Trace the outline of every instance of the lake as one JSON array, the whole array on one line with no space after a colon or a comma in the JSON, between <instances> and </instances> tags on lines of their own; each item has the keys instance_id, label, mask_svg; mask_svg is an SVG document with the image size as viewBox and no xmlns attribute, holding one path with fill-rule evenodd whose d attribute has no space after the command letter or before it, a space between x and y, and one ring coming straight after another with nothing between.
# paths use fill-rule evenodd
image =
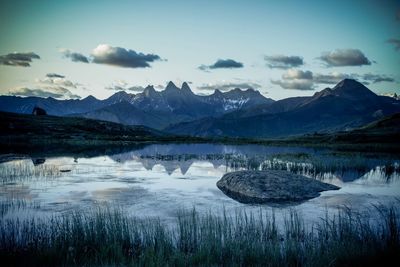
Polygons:
<instances>
[{"instance_id":1,"label":"lake","mask_svg":"<svg viewBox=\"0 0 400 267\"><path fill-rule=\"evenodd\" d=\"M24 213L19 210L4 212L4 217L11 218L22 216L45 216L50 214L89 209L102 205L114 205L122 207L130 215L140 217L157 217L166 222L174 219L177 213L183 209L194 209L201 213L210 212L214 214L245 212L273 211L277 214L284 214L293 209L300 212L308 220L314 220L324 216L327 211L335 211L339 208L350 207L361 212L368 211L375 205L396 203L400 197L400 157L396 155L349 153L343 153L327 149L319 149L303 147L277 147L257 145L187 144L153 144L120 153L90 157L57 155L53 156L40 155L15 157L0 163L0 200L2 204L12 201L19 201L30 204L24 206ZM216 183L225 173L245 169L284 169L339 186L341 190L321 192L321 196L301 203L258 205L242 204L228 197L216 187Z\"/></svg>"}]
</instances>

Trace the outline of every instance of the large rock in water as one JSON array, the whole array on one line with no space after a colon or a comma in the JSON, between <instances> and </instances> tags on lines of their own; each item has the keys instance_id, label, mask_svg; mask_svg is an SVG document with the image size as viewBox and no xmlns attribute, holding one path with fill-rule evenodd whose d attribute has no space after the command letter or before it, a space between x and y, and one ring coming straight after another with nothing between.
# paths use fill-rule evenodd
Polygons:
<instances>
[{"instance_id":1,"label":"large rock in water","mask_svg":"<svg viewBox=\"0 0 400 267\"><path fill-rule=\"evenodd\" d=\"M268 203L291 202L299 202L318 197L322 191L333 190L339 190L337 186L321 182L317 180L285 171L269 170L265 171L238 171L225 174L217 183L217 187L228 196L242 203Z\"/></svg>"}]
</instances>

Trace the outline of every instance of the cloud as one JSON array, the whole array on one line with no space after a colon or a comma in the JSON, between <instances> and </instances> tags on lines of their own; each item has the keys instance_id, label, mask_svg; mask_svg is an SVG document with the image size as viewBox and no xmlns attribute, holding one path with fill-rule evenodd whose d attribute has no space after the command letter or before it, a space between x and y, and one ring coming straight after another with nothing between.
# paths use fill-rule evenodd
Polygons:
<instances>
[{"instance_id":1,"label":"cloud","mask_svg":"<svg viewBox=\"0 0 400 267\"><path fill-rule=\"evenodd\" d=\"M387 42L393 45L394 45L394 47L398 52L400 49L400 39L390 38L392 39L387 40Z\"/></svg>"},{"instance_id":2,"label":"cloud","mask_svg":"<svg viewBox=\"0 0 400 267\"><path fill-rule=\"evenodd\" d=\"M50 97L58 99L80 99L81 97L72 93L67 89L63 87L57 86L59 87L53 87L35 88L33 89L25 87L21 87L13 89L9 91L9 95L22 96L29 97L27 96L43 97L45 98Z\"/></svg>"},{"instance_id":3,"label":"cloud","mask_svg":"<svg viewBox=\"0 0 400 267\"><path fill-rule=\"evenodd\" d=\"M339 49L329 52L324 52L319 59L325 62L326 66L329 67L352 66L372 65L371 64L371 62L360 50L356 49Z\"/></svg>"},{"instance_id":4,"label":"cloud","mask_svg":"<svg viewBox=\"0 0 400 267\"><path fill-rule=\"evenodd\" d=\"M49 97L60 99L80 99L81 97L71 92L79 86L82 89L81 85L73 82L67 79L62 75L54 73L48 73L45 78L41 79L36 79L34 85L30 86L23 86L14 88L9 91L9 95L24 96Z\"/></svg>"},{"instance_id":5,"label":"cloud","mask_svg":"<svg viewBox=\"0 0 400 267\"><path fill-rule=\"evenodd\" d=\"M202 65L198 67L201 70L206 71L210 69L225 69L242 68L244 67L243 63L236 61L232 59L218 59L214 64L210 65Z\"/></svg>"},{"instance_id":6,"label":"cloud","mask_svg":"<svg viewBox=\"0 0 400 267\"><path fill-rule=\"evenodd\" d=\"M284 89L311 90L314 90L316 84L336 84L345 79L352 79L359 80L366 85L371 83L388 82L395 82L395 78L385 75L368 73L366 74L346 74L337 72L333 72L326 74L317 73L313 73L310 71L305 71L290 69L285 72L282 76L282 80L271 80L271 83L281 86Z\"/></svg>"},{"instance_id":7,"label":"cloud","mask_svg":"<svg viewBox=\"0 0 400 267\"><path fill-rule=\"evenodd\" d=\"M67 87L73 88L77 88L78 84L71 81L65 78L51 78L47 76L46 78L42 79L36 79L36 82L39 83L47 85L53 85Z\"/></svg>"},{"instance_id":8,"label":"cloud","mask_svg":"<svg viewBox=\"0 0 400 267\"><path fill-rule=\"evenodd\" d=\"M150 63L159 60L161 60L160 56L153 54L148 54L138 53L133 50L123 48L119 47L113 47L109 45L105 44L100 44L92 51L93 63L101 64L105 64L115 66L130 68L143 68L150 67Z\"/></svg>"},{"instance_id":9,"label":"cloud","mask_svg":"<svg viewBox=\"0 0 400 267\"><path fill-rule=\"evenodd\" d=\"M313 83L313 81L311 80L293 80L289 81L283 80L271 80L271 83L281 86L284 89L304 90L314 90Z\"/></svg>"},{"instance_id":10,"label":"cloud","mask_svg":"<svg viewBox=\"0 0 400 267\"><path fill-rule=\"evenodd\" d=\"M50 73L46 74L46 77L51 78L65 78L65 76L60 74L54 73Z\"/></svg>"},{"instance_id":11,"label":"cloud","mask_svg":"<svg viewBox=\"0 0 400 267\"><path fill-rule=\"evenodd\" d=\"M64 56L65 57L71 59L71 61L76 62L89 63L89 58L84 55L80 53L74 52L68 49L60 49L60 51Z\"/></svg>"},{"instance_id":12,"label":"cloud","mask_svg":"<svg viewBox=\"0 0 400 267\"><path fill-rule=\"evenodd\" d=\"M331 72L333 73L325 74L315 74L313 75L313 79L314 83L321 84L336 84L340 82L342 80L348 78L353 78L351 77L355 75L351 75L335 72Z\"/></svg>"},{"instance_id":13,"label":"cloud","mask_svg":"<svg viewBox=\"0 0 400 267\"><path fill-rule=\"evenodd\" d=\"M30 63L32 62L32 59L40 59L40 56L32 52L25 53L21 53L15 52L14 53L10 53L6 55L1 55L0 58L0 64L3 65L16 66L27 67L31 67Z\"/></svg>"},{"instance_id":14,"label":"cloud","mask_svg":"<svg viewBox=\"0 0 400 267\"><path fill-rule=\"evenodd\" d=\"M126 89L128 91L140 93L144 91L145 87L139 86L132 86Z\"/></svg>"},{"instance_id":15,"label":"cloud","mask_svg":"<svg viewBox=\"0 0 400 267\"><path fill-rule=\"evenodd\" d=\"M291 69L282 75L283 79L289 80L300 79L304 79L308 80L313 79L313 73L310 71L304 71Z\"/></svg>"},{"instance_id":16,"label":"cloud","mask_svg":"<svg viewBox=\"0 0 400 267\"><path fill-rule=\"evenodd\" d=\"M395 79L391 77L384 75L368 73L363 75L362 74L362 79L363 79L368 82L374 83L387 82L395 82Z\"/></svg>"},{"instance_id":17,"label":"cloud","mask_svg":"<svg viewBox=\"0 0 400 267\"><path fill-rule=\"evenodd\" d=\"M114 81L110 86L105 87L105 89L115 91L127 91L131 92L140 93L144 91L145 89L145 87L141 86L129 86L127 82L123 80L116 80L118 81ZM155 88L160 89L164 89L165 86L161 85L156 85Z\"/></svg>"},{"instance_id":18,"label":"cloud","mask_svg":"<svg viewBox=\"0 0 400 267\"><path fill-rule=\"evenodd\" d=\"M314 90L313 75L314 74L310 71L303 71L299 70L289 69L282 76L282 80L271 80L271 83L274 84L278 85L284 89L305 90Z\"/></svg>"},{"instance_id":19,"label":"cloud","mask_svg":"<svg viewBox=\"0 0 400 267\"><path fill-rule=\"evenodd\" d=\"M267 62L267 66L270 68L287 69L300 66L305 64L304 63L303 58L298 56L292 56L278 55L275 55L271 56L265 56L264 58Z\"/></svg>"},{"instance_id":20,"label":"cloud","mask_svg":"<svg viewBox=\"0 0 400 267\"><path fill-rule=\"evenodd\" d=\"M120 91L128 91L140 93L144 91L145 87L139 86L124 87L116 85L114 85L106 87L107 90Z\"/></svg>"},{"instance_id":21,"label":"cloud","mask_svg":"<svg viewBox=\"0 0 400 267\"><path fill-rule=\"evenodd\" d=\"M208 84L204 84L196 88L198 89L208 91L213 91L217 89L221 91L229 91L236 88L245 89L249 89L249 88L257 90L261 89L262 86L260 84L252 82L242 82L238 83L232 82L222 82L224 83L220 83L212 84L213 83Z\"/></svg>"}]
</instances>

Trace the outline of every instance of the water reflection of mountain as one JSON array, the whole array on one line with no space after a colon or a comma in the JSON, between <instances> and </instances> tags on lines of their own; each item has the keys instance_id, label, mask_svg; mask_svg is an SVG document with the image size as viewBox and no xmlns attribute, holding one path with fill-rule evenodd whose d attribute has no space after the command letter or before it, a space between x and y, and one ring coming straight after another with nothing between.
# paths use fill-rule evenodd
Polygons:
<instances>
[{"instance_id":1,"label":"water reflection of mountain","mask_svg":"<svg viewBox=\"0 0 400 267\"><path fill-rule=\"evenodd\" d=\"M159 144L155 145L150 145L141 149L119 154L108 156L115 161L123 163L125 162L134 161L142 163L145 169L152 170L155 165L159 165L163 166L169 175L178 169L184 176L195 161L206 161L212 164L215 169L223 165L228 166L229 164L226 155L235 155L239 158L243 158L253 157L259 155L271 155L281 153L308 153L315 152L315 150L310 148L294 147L277 147L254 145L242 145L236 146L212 144L176 144L172 145L168 144ZM233 169L239 169L239 167Z\"/></svg>"},{"instance_id":2,"label":"water reflection of mountain","mask_svg":"<svg viewBox=\"0 0 400 267\"><path fill-rule=\"evenodd\" d=\"M375 158L363 158L341 157L329 155L326 150L316 150L308 148L296 147L270 147L255 145L232 146L226 145L204 144L181 144L177 145L151 145L142 149L109 156L115 161L123 163L131 161L140 162L146 170L151 170L157 165L161 165L169 175L179 169L184 176L195 162L209 162L216 168L223 166L229 171L248 169L275 169L288 170L293 172L322 180L339 180L343 182L349 182L354 181L380 166L383 166L389 162ZM383 176L387 176L386 170L390 170L400 174L400 168L396 165L398 167L384 168L381 171Z\"/></svg>"},{"instance_id":3,"label":"water reflection of mountain","mask_svg":"<svg viewBox=\"0 0 400 267\"><path fill-rule=\"evenodd\" d=\"M254 155L267 155L293 153L319 153L326 150L316 150L312 148L298 147L278 147L258 145L233 145L211 144L153 144L155 145L150 145L143 148L128 152L112 155L111 158L120 159L122 162L126 159L132 159L134 155L138 157L143 156L152 156L157 155L172 156L197 155L195 156L232 154L239 155L245 155L249 156Z\"/></svg>"},{"instance_id":4,"label":"water reflection of mountain","mask_svg":"<svg viewBox=\"0 0 400 267\"><path fill-rule=\"evenodd\" d=\"M182 175L186 175L186 174L194 163L205 162L211 163L212 164L214 169L216 169L220 167L221 166L226 166L226 161L224 160L207 160L203 159L203 160L199 159L181 160L159 160L148 158L136 158L135 161L139 162L143 165L146 170L152 170L154 166L159 165L161 165L170 176L173 172L174 172L179 169Z\"/></svg>"}]
</instances>

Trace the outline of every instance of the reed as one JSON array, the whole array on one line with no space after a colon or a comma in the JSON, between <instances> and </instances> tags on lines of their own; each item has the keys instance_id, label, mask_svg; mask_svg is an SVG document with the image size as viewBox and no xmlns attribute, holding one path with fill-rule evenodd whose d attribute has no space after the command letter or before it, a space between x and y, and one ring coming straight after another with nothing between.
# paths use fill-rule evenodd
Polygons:
<instances>
[{"instance_id":1,"label":"reed","mask_svg":"<svg viewBox=\"0 0 400 267\"><path fill-rule=\"evenodd\" d=\"M371 209L371 214L359 214L348 208L340 211L332 216L328 214L312 225L306 225L302 216L295 211L291 211L285 218L283 225L278 225L273 212L246 213L242 212L230 216L225 213L219 214L200 214L194 210L179 212L174 224L166 224L157 219L139 219L130 217L120 208L105 207L87 212L81 211L52 216L48 218L15 219L0 219L0 256L3 266L221 266L339 266L384 265L398 260L400 255L399 220L399 211L397 207L378 207ZM377 208L379 212L379 216L374 212Z\"/></svg>"}]
</instances>

